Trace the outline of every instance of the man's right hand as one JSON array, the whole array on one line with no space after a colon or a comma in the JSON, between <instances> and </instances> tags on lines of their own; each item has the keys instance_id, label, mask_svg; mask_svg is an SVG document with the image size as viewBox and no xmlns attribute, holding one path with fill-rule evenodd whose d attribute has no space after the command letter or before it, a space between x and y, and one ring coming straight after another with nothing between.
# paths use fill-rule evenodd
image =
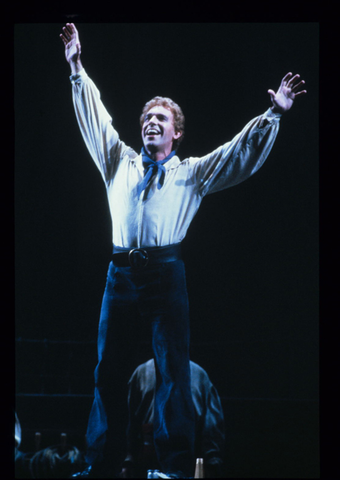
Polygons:
<instances>
[{"instance_id":1,"label":"man's right hand","mask_svg":"<svg viewBox=\"0 0 340 480\"><path fill-rule=\"evenodd\" d=\"M80 44L78 31L73 23L67 23L65 27L62 28L63 32L60 37L64 44L65 48L65 56L66 60L70 65L72 74L78 73L83 67L81 63L80 57L81 51L81 44Z\"/></svg>"}]
</instances>

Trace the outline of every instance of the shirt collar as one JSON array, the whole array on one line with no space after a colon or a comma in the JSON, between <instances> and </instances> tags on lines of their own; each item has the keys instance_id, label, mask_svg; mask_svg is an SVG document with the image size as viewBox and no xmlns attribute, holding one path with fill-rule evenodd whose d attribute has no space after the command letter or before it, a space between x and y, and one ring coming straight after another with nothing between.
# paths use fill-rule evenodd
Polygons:
<instances>
[{"instance_id":1,"label":"shirt collar","mask_svg":"<svg viewBox=\"0 0 340 480\"><path fill-rule=\"evenodd\" d=\"M163 165L169 161L170 159L176 155L176 150L173 150L166 158L159 162L160 163ZM144 147L143 148L142 146L141 151L142 158L145 157L150 160L153 161L146 151Z\"/></svg>"},{"instance_id":2,"label":"shirt collar","mask_svg":"<svg viewBox=\"0 0 340 480\"><path fill-rule=\"evenodd\" d=\"M175 153L166 163L165 161L164 167L167 171L168 170L172 168L176 168L181 162L175 151ZM135 163L138 169L141 173L143 176L144 170L144 168L142 158L142 153L141 153L134 158L130 160Z\"/></svg>"}]
</instances>

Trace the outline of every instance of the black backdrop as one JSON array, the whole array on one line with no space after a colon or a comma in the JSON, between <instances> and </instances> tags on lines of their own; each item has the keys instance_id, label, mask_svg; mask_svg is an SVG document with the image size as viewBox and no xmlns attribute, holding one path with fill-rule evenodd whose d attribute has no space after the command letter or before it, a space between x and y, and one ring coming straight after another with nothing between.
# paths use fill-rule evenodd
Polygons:
<instances>
[{"instance_id":1,"label":"black backdrop","mask_svg":"<svg viewBox=\"0 0 340 480\"><path fill-rule=\"evenodd\" d=\"M206 197L183 242L191 310L192 340L192 359L207 369L222 398L226 416L227 451L233 453L227 474L234 476L312 476L318 473L317 407L318 393L318 139L319 25L314 23L88 23L74 18L81 39L83 65L100 90L104 102L122 139L136 150L140 150L139 116L143 104L155 95L169 96L182 106L186 119L186 137L178 152L180 157L203 155L235 136L247 122L270 107L269 88L276 90L287 71L301 74L308 91L281 120L280 131L269 158L254 176L238 186ZM101 301L111 249L111 226L104 184L83 143L73 111L69 67L64 58L64 48L59 36L63 23L19 23L15 25L15 97L16 337L17 341L86 342L95 340ZM36 367L33 350L17 356L17 377L26 367L32 373ZM90 356L82 362L91 382L94 358ZM28 411L21 403L21 419L24 424ZM25 389L18 387L17 394L25 395Z\"/></svg>"}]
</instances>

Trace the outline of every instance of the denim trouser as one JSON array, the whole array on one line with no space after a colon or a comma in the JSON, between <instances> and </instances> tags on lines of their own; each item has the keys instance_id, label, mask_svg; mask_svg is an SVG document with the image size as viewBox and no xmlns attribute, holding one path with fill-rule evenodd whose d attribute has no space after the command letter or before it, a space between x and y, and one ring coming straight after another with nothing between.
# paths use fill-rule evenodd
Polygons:
<instances>
[{"instance_id":1,"label":"denim trouser","mask_svg":"<svg viewBox=\"0 0 340 480\"><path fill-rule=\"evenodd\" d=\"M98 335L98 363L95 370L95 393L87 430L87 460L89 464L101 464L110 468L118 465L123 456L126 447L127 407L127 382L137 365L138 347L151 335L156 368L156 388L154 414L154 442L159 462L164 472L181 472L186 476L193 476L195 463L194 450L195 414L190 385L189 348L189 313L184 264L182 260L153 265L136 271L129 267L116 267L110 262L102 304ZM145 362L149 358L140 358L139 363Z\"/></svg>"}]
</instances>

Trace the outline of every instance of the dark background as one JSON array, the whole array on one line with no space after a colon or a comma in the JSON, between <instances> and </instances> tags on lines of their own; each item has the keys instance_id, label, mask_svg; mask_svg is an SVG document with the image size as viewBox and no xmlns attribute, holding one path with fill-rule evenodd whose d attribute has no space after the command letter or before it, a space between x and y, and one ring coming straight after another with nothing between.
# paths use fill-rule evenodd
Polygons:
<instances>
[{"instance_id":1,"label":"dark background","mask_svg":"<svg viewBox=\"0 0 340 480\"><path fill-rule=\"evenodd\" d=\"M139 116L144 103L156 95L170 96L181 106L187 121L185 139L178 153L181 158L204 155L236 135L250 119L264 112L271 104L267 89L277 89L283 76L289 71L301 74L309 94L297 100L291 111L281 119L279 135L263 168L244 183L205 198L183 242L191 311L192 359L206 369L221 396L226 423L226 476L237 478L315 478L319 475L318 356L318 202L319 24L307 23L88 23L76 18L64 19L75 22L81 36L83 65L100 90L103 101L121 138L134 149L140 150ZM15 129L16 380L16 408L23 430L23 449L31 449L35 430L42 432L44 443L55 442L62 429L72 442L82 446L91 400L96 353L96 335L101 302L111 250L111 225L104 183L84 144L73 112L69 67L64 58L64 46L59 38L64 22L56 23L16 23L14 31ZM149 345L145 345L145 359L149 359Z\"/></svg>"}]
</instances>

